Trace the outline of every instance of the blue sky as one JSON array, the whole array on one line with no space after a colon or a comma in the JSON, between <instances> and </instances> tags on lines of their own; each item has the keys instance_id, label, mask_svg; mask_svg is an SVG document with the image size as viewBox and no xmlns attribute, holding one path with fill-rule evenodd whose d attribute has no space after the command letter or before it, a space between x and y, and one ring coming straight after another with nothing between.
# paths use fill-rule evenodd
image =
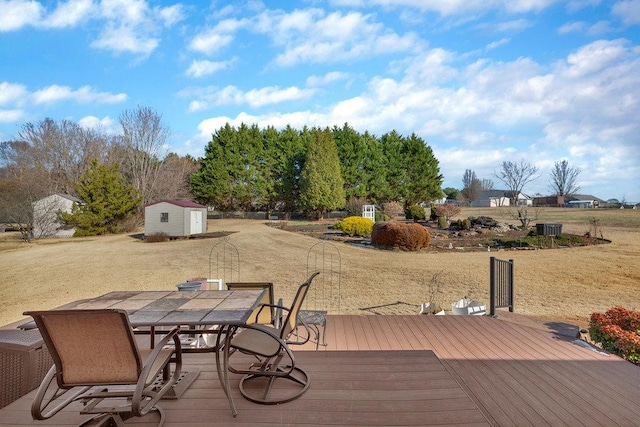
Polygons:
<instances>
[{"instance_id":1,"label":"blue sky","mask_svg":"<svg viewBox=\"0 0 640 427\"><path fill-rule=\"evenodd\" d=\"M447 186L460 188L466 168L500 185L493 175L504 161L526 160L540 168L539 178L524 188L527 194L549 194L549 173L555 162L567 159L571 167L580 167L580 193L640 203L640 0L599 1L521 0L438 0L228 1L74 0L62 1L0 0L0 141L14 139L24 124L49 117L55 120L70 119L81 125L116 132L120 113L143 105L158 112L172 132L170 151L200 157L213 132L226 123L285 127L350 125L359 131L380 135L395 129L406 136L414 132L432 146Z\"/></svg>"}]
</instances>

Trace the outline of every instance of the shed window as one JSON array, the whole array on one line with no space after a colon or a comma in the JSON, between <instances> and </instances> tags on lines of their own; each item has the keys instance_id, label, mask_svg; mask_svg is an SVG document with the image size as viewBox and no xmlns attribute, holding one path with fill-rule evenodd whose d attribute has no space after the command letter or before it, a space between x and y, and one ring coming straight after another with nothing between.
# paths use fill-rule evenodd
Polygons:
<instances>
[{"instance_id":1,"label":"shed window","mask_svg":"<svg viewBox=\"0 0 640 427\"><path fill-rule=\"evenodd\" d=\"M160 222L169 222L169 213L167 212L163 212L165 213L161 213Z\"/></svg>"}]
</instances>

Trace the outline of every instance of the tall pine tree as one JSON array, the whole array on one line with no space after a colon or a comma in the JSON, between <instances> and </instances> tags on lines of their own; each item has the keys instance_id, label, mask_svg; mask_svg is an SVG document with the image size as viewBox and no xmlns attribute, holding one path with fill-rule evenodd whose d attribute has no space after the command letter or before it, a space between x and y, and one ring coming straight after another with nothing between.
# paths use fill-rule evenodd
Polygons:
<instances>
[{"instance_id":1,"label":"tall pine tree","mask_svg":"<svg viewBox=\"0 0 640 427\"><path fill-rule=\"evenodd\" d=\"M323 212L341 208L345 206L345 197L344 182L341 173L340 162L335 142L329 129L322 130L316 129L312 132L313 136L301 175L301 195L300 200L302 209L315 212L317 218L322 218Z\"/></svg>"},{"instance_id":2,"label":"tall pine tree","mask_svg":"<svg viewBox=\"0 0 640 427\"><path fill-rule=\"evenodd\" d=\"M87 171L74 185L77 196L83 204L74 203L71 213L60 213L62 221L77 228L75 235L80 236L99 235L107 233L119 233L121 223L135 213L140 205L142 198L131 184L127 183L123 176L118 172L119 164L108 166L98 164L97 160L93 159Z\"/></svg>"}]
</instances>

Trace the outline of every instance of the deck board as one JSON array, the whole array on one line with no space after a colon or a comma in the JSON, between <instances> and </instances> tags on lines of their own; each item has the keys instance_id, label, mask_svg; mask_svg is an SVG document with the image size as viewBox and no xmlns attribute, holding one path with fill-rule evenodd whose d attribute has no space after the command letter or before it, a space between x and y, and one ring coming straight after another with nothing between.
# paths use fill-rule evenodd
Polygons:
<instances>
[{"instance_id":1,"label":"deck board","mask_svg":"<svg viewBox=\"0 0 640 427\"><path fill-rule=\"evenodd\" d=\"M358 425L563 426L637 426L640 419L640 368L618 358L578 346L569 339L546 329L495 318L476 316L372 315L359 316L329 315L325 332L327 345L316 351L313 343L294 347L298 363L310 372L312 384L307 393L293 402L275 406L256 405L241 398L237 390L237 378L233 379L234 394L240 414L235 420L231 417L226 398L220 387L212 355L185 355L186 369L199 367L201 374L180 400L161 402L167 413L167 427L221 425ZM49 421L33 422L29 414L30 398L28 394L0 411L0 426L36 425L43 426L76 424L81 418L73 410L66 410ZM140 421L132 425L151 425Z\"/></svg>"}]
</instances>

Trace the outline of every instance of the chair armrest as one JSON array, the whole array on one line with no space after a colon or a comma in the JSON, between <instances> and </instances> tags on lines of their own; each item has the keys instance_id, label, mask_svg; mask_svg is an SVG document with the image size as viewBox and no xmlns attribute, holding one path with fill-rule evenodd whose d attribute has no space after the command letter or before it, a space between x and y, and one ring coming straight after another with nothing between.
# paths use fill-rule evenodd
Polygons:
<instances>
[{"instance_id":1,"label":"chair armrest","mask_svg":"<svg viewBox=\"0 0 640 427\"><path fill-rule=\"evenodd\" d=\"M159 341L143 363L143 368L140 374L132 399L132 411L139 416L143 415L149 411L162 396L166 390L174 384L181 374L182 360L182 352L181 343L178 335L180 331L179 327L174 327ZM170 378L160 391L156 393L155 397L148 402L142 402L143 393L147 387L147 380L149 376L158 374L168 363L164 363L158 366L155 362L161 352L166 351L165 347L171 339L173 342L174 348L172 352L175 357L174 361L175 367L173 372ZM144 403L144 407L140 406Z\"/></svg>"}]
</instances>

